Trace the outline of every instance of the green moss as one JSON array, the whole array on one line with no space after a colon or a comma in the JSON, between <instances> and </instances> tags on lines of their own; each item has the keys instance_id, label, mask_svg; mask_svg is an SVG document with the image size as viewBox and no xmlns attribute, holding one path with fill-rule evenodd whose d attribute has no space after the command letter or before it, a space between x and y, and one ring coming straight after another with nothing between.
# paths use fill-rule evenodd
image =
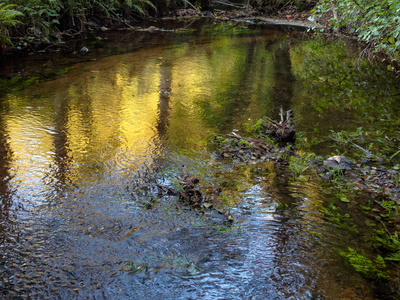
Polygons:
<instances>
[{"instance_id":1,"label":"green moss","mask_svg":"<svg viewBox=\"0 0 400 300\"><path fill-rule=\"evenodd\" d=\"M70 70L75 69L75 66L70 66L72 67L67 67L58 71L58 72L55 73L58 75L62 75L68 73Z\"/></svg>"}]
</instances>

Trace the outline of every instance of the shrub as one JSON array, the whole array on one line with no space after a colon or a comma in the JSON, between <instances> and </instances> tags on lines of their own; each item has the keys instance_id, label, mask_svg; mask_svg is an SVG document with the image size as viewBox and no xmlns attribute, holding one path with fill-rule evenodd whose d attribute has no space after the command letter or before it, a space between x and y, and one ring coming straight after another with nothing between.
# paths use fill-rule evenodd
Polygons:
<instances>
[{"instance_id":1,"label":"shrub","mask_svg":"<svg viewBox=\"0 0 400 300\"><path fill-rule=\"evenodd\" d=\"M314 10L314 14L318 17L331 13L332 17L329 21L332 28L337 30L344 29L351 33L356 35L358 39L369 44L377 51L384 51L391 54L397 58L400 44L400 0L320 0Z\"/></svg>"}]
</instances>

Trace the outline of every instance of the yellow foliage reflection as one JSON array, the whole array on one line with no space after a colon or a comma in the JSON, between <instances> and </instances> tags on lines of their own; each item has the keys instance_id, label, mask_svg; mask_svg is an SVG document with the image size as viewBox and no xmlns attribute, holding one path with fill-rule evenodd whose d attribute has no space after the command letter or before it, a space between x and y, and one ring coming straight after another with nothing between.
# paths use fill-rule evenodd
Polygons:
<instances>
[{"instance_id":1,"label":"yellow foliage reflection","mask_svg":"<svg viewBox=\"0 0 400 300\"><path fill-rule=\"evenodd\" d=\"M201 149L208 136L208 131L219 131L262 116L269 107L271 91L274 87L273 80L274 58L268 47L272 37L265 36L255 40L248 38L224 38L194 47L186 44L170 49L157 47L133 53L105 58L101 60L76 65L74 69L55 80L42 83L10 96L6 100L13 106L6 121L10 139L10 147L15 158L13 169L23 179L35 168L42 174L37 177L37 186L44 174L64 180L66 176L76 183L87 176L101 176L102 172L109 171L133 170L145 163L147 167L162 154L163 147L167 146L171 149ZM27 111L27 107L32 107L34 114ZM69 175L58 176L59 171Z\"/></svg>"}]
</instances>

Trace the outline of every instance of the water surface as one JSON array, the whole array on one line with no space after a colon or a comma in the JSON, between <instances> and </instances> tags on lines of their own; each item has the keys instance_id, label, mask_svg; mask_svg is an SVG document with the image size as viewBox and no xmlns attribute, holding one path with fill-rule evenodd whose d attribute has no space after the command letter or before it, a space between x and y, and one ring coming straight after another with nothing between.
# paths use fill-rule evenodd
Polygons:
<instances>
[{"instance_id":1,"label":"water surface","mask_svg":"<svg viewBox=\"0 0 400 300\"><path fill-rule=\"evenodd\" d=\"M354 46L338 41L329 42L290 30L270 27L258 28L249 24L229 23L225 25L206 25L191 32L181 33L160 31L136 33L121 34L123 43L93 50L84 62L75 63L66 74L3 95L0 99L0 198L1 202L0 237L0 292L3 297L43 299L238 299L376 299L386 296L378 286L363 278L343 262L334 248L362 245L363 241L327 219L319 207L333 198L328 191L314 182L292 180L285 171L268 162L248 166L216 159L207 149L210 132L227 133L233 130L243 130L242 123L253 123L264 115L276 118L280 108L293 109L298 130L310 139L325 137L331 130L353 129L360 127L384 130L390 123L392 132L399 132L399 122L391 122L399 110L397 82L383 67L367 73L354 68ZM188 207L173 196L158 197L155 182L173 187L183 175L198 175L204 188L211 183L221 186L226 201L215 206L229 210L235 219L232 224L214 210L203 213ZM315 148L322 154L329 153L330 149L322 144ZM71 67L71 60L65 59L60 68ZM20 62L9 68L14 72L24 64Z\"/></svg>"}]
</instances>

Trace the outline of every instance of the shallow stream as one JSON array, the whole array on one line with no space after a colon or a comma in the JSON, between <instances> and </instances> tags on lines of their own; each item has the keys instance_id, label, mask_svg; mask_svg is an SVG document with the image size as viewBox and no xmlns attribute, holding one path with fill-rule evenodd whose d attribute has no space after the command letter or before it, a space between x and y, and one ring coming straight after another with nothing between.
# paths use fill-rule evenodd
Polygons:
<instances>
[{"instance_id":1,"label":"shallow stream","mask_svg":"<svg viewBox=\"0 0 400 300\"><path fill-rule=\"evenodd\" d=\"M172 30L177 24L155 24L151 30L104 35L95 42L84 44L91 51L86 55L44 54L38 57L3 62L3 74L38 76L38 82L0 94L0 297L7 299L391 299L398 297L399 267L391 266L391 280L382 282L365 278L344 262L338 251L349 247L364 249L366 242L362 235L333 222L322 208L335 203L364 228L363 217L354 204L341 202L318 182L296 179L270 161L248 165L218 158L209 151L210 133L243 132L245 123L253 124L264 115L276 119L281 108L293 110L297 129L303 140L316 141L306 149L325 156L333 152L329 142L316 143L330 134L330 130L355 130L359 127L373 131L386 131L388 135L399 133L399 81L382 65L369 63L358 56L358 45L341 41L332 41L287 27L259 26L248 23L214 23L208 20L179 24L180 30ZM187 206L175 197L157 195L154 183L176 188L176 184L183 175L197 175L205 189L209 183L220 187L224 196L215 203L215 208L204 212ZM229 211L235 221L229 222L218 210ZM369 201L369 196L360 196L352 201Z\"/></svg>"}]
</instances>

